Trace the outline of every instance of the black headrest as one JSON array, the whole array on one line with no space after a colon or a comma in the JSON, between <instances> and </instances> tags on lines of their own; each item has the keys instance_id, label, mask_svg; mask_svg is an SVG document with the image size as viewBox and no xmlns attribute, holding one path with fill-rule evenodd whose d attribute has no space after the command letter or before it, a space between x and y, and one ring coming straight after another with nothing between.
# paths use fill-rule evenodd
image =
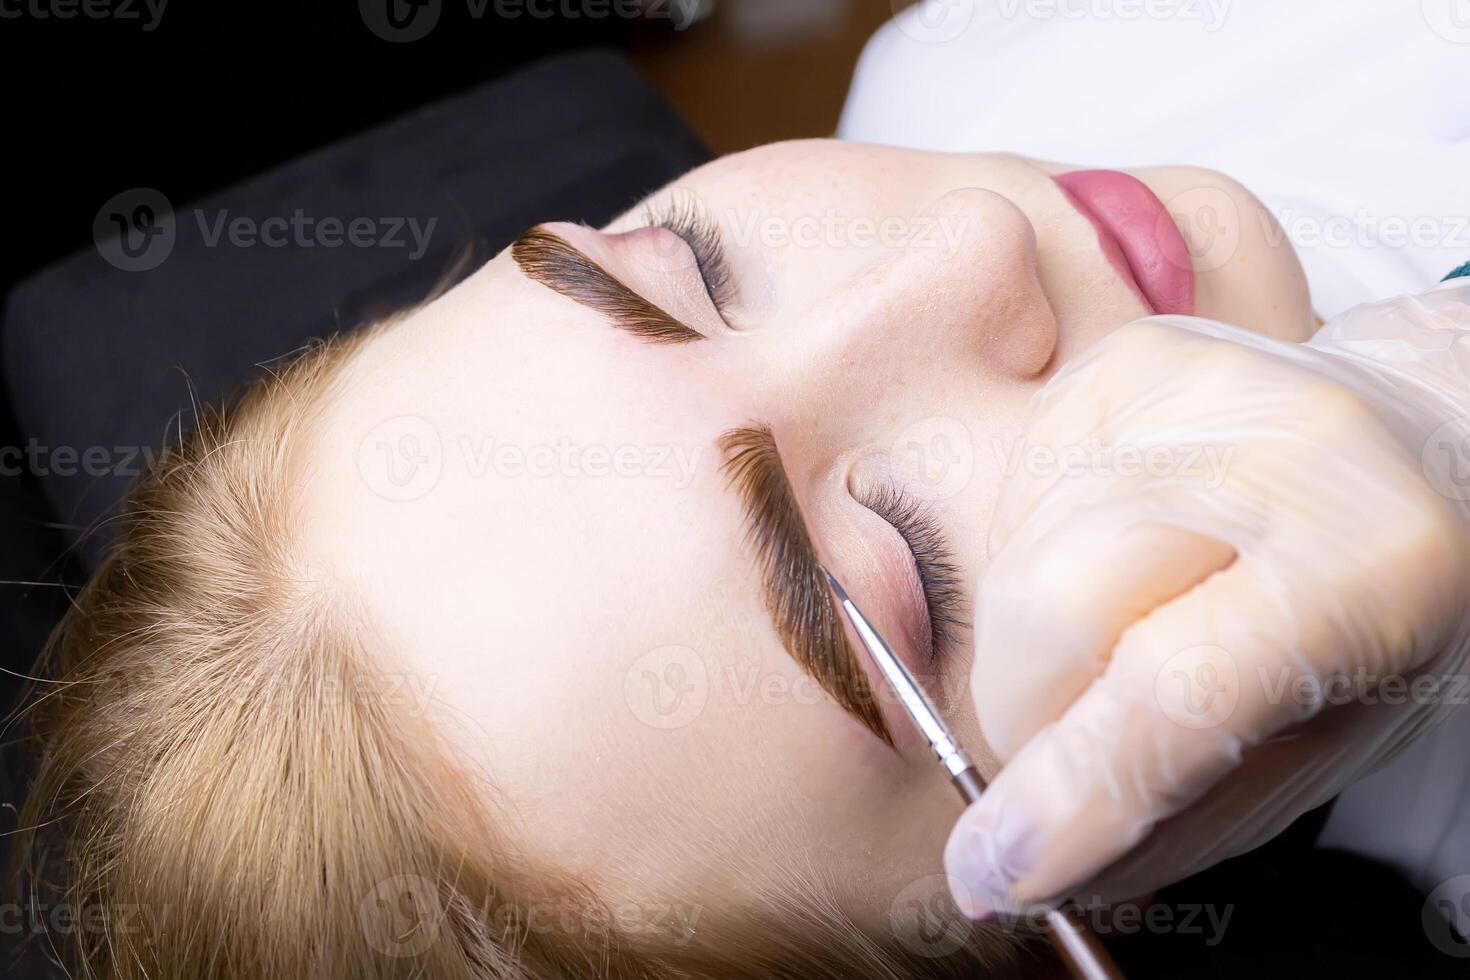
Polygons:
<instances>
[{"instance_id":1,"label":"black headrest","mask_svg":"<svg viewBox=\"0 0 1470 980\"><path fill-rule=\"evenodd\" d=\"M227 396L266 362L318 338L424 297L468 242L487 258L536 221L561 219L603 223L653 189L708 158L707 153L665 102L617 54L594 50L556 58L374 128L198 202L168 202L165 187L123 193L99 213L100 243L38 273L9 295L3 334L4 379L23 440L24 462L73 543L112 511L147 450L161 444L169 419L189 406L191 384L203 402ZM83 562L94 562L107 538L105 525L80 543Z\"/></svg>"}]
</instances>

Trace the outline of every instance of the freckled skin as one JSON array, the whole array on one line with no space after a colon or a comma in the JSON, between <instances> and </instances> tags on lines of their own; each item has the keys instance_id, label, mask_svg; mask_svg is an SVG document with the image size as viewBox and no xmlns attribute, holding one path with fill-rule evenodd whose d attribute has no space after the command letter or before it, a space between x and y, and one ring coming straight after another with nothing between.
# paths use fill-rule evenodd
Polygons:
<instances>
[{"instance_id":1,"label":"freckled skin","mask_svg":"<svg viewBox=\"0 0 1470 980\"><path fill-rule=\"evenodd\" d=\"M739 501L725 488L715 443L722 432L754 420L770 424L820 554L885 633L915 636L900 541L849 495L860 460L886 459L891 476L931 499L972 595L1007 450L1022 428L1029 398L1066 359L1148 310L1102 255L1094 229L1062 196L1050 176L1076 168L1000 155L941 155L821 140L764 147L715 161L676 182L720 222L736 290L726 329L689 269L644 251L658 241L551 226L639 293L711 339L653 348L524 275L506 253L372 343L358 356L315 434L302 512L308 561L361 603L386 654L431 683L446 738L495 782L487 799L525 850L589 878L613 901L674 901L737 914L802 866L823 867L835 902L865 929L885 929L892 898L909 883L941 869L941 849L961 803L924 753L895 754L811 686L777 641L743 537ZM1256 201L1226 177L1189 167L1137 172L1164 202L1201 187L1236 206L1237 256L1198 272L1198 314L1297 340L1314 324L1300 264ZM392 499L359 451L376 427L409 415L431 426L438 478L411 499ZM574 461L534 474L495 464L486 447L624 447L642 462L619 476ZM944 665L947 713L976 758L992 768L967 692L964 651ZM852 240L855 219L896 219L904 240L870 245ZM929 480L914 449L948 447L947 474ZM694 462L686 474L653 460L657 447ZM814 243L779 239L815 222ZM613 223L610 234L640 226L636 211ZM949 229L927 244L919 229Z\"/></svg>"}]
</instances>

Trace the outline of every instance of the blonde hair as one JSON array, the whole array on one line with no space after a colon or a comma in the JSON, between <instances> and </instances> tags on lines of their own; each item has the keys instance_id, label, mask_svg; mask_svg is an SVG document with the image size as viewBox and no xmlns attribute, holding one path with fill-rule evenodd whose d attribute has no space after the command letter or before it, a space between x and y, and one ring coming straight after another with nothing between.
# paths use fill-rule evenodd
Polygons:
<instances>
[{"instance_id":1,"label":"blonde hair","mask_svg":"<svg viewBox=\"0 0 1470 980\"><path fill-rule=\"evenodd\" d=\"M39 764L20 818L16 878L24 900L81 909L61 955L75 975L122 980L421 977L454 980L516 980L523 978L801 976L973 976L983 960L998 971L1013 943L984 935L955 952L930 957L863 935L821 903L784 902L764 924L711 925L686 945L623 931L588 887L523 859L498 833L483 791L423 718L397 708L382 686L386 669L363 610L304 575L292 545L300 446L345 364L381 326L317 344L252 386L231 408L199 410L195 427L129 492L114 545L50 640L29 714ZM534 909L546 903L583 910L577 929L535 927Z\"/></svg>"}]
</instances>

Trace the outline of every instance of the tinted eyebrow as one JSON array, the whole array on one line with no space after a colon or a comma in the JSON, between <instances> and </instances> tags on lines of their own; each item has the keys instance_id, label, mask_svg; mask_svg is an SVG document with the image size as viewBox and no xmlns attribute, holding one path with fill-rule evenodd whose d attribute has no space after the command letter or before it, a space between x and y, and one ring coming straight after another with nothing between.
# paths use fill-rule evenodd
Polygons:
<instances>
[{"instance_id":1,"label":"tinted eyebrow","mask_svg":"<svg viewBox=\"0 0 1470 980\"><path fill-rule=\"evenodd\" d=\"M753 548L761 576L764 603L781 640L793 659L848 711L889 745L892 741L868 681L849 642L794 497L770 427L758 423L723 432L717 443L724 457L722 471L743 502L747 540Z\"/></svg>"},{"instance_id":2,"label":"tinted eyebrow","mask_svg":"<svg viewBox=\"0 0 1470 980\"><path fill-rule=\"evenodd\" d=\"M704 335L682 323L642 297L561 237L538 226L521 235L511 247L512 258L526 276L579 303L607 316L615 325L655 344L681 344L705 339Z\"/></svg>"}]
</instances>

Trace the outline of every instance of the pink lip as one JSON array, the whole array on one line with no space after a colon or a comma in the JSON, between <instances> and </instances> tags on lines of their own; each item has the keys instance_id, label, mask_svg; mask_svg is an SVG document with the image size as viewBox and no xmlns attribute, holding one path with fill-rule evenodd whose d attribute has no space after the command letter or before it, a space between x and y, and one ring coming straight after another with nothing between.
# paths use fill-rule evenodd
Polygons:
<instances>
[{"instance_id":1,"label":"pink lip","mask_svg":"<svg viewBox=\"0 0 1470 980\"><path fill-rule=\"evenodd\" d=\"M1149 306L1158 314L1193 314L1195 306L1195 277L1189 251L1182 234L1159 198L1139 179L1119 171L1091 170L1064 174L1053 178L1072 204L1094 224L1105 256L1136 287Z\"/></svg>"}]
</instances>

